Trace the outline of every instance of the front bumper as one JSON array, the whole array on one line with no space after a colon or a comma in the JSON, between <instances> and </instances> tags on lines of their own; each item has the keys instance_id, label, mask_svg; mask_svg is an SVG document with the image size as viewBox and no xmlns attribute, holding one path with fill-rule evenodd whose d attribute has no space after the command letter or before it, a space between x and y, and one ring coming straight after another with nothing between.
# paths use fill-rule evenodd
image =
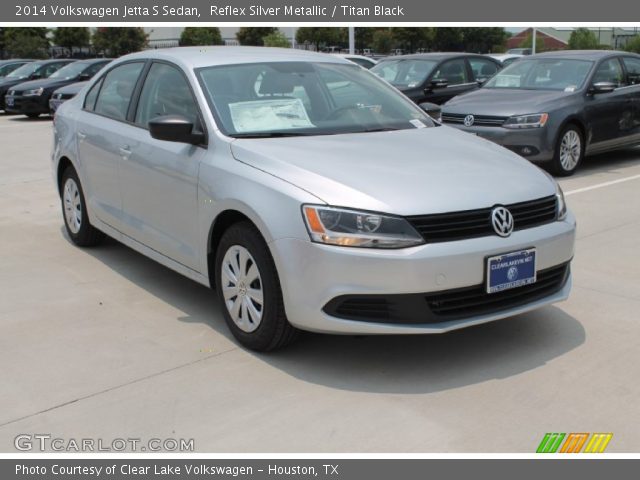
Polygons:
<instances>
[{"instance_id":1,"label":"front bumper","mask_svg":"<svg viewBox=\"0 0 640 480\"><path fill-rule=\"evenodd\" d=\"M44 95L38 96L15 96L5 95L5 111L9 113L22 114L27 114L36 113L40 114L49 113L49 109L48 96Z\"/></svg>"},{"instance_id":2,"label":"front bumper","mask_svg":"<svg viewBox=\"0 0 640 480\"><path fill-rule=\"evenodd\" d=\"M491 236L451 242L430 244L399 250L378 250L328 246L291 238L276 240L270 246L279 274L287 316L290 322L300 329L321 332L349 334L399 334L440 333L511 316L567 299L571 288L571 275L569 269L560 288L542 298L536 298L527 303L514 306L505 303L505 308L494 310L489 313L459 317L451 320L427 323L428 316L425 312L425 323L417 323L414 318L386 323L377 318L352 320L328 314L326 306L339 297L350 296L428 294L477 286L485 282L485 257L533 247L537 248L537 271L543 271L569 262L573 258L575 235L575 219L570 212L565 220L515 232L508 238Z\"/></svg>"},{"instance_id":3,"label":"front bumper","mask_svg":"<svg viewBox=\"0 0 640 480\"><path fill-rule=\"evenodd\" d=\"M529 160L542 162L551 160L554 155L554 139L551 133L548 125L542 128L516 129L510 129L497 126L475 126L467 127L461 124L448 122L444 124L453 127L465 132L477 135L507 148Z\"/></svg>"}]
</instances>

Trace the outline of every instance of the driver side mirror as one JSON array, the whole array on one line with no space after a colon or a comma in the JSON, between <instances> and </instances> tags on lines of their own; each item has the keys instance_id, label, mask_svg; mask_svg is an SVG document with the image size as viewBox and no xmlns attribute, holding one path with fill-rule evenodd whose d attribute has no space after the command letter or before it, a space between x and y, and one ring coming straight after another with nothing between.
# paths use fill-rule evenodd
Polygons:
<instances>
[{"instance_id":1,"label":"driver side mirror","mask_svg":"<svg viewBox=\"0 0 640 480\"><path fill-rule=\"evenodd\" d=\"M593 84L589 90L589 93L596 94L608 93L613 92L616 88L616 84L609 82L598 82Z\"/></svg>"},{"instance_id":2,"label":"driver side mirror","mask_svg":"<svg viewBox=\"0 0 640 480\"><path fill-rule=\"evenodd\" d=\"M167 115L153 118L149 122L149 130L152 138L160 140L197 145L205 143L205 135L201 132L194 132L194 126L192 122L184 116L178 115Z\"/></svg>"},{"instance_id":3,"label":"driver side mirror","mask_svg":"<svg viewBox=\"0 0 640 480\"><path fill-rule=\"evenodd\" d=\"M429 82L429 87L432 91L433 89L446 88L448 85L448 81L445 79L434 79Z\"/></svg>"}]
</instances>

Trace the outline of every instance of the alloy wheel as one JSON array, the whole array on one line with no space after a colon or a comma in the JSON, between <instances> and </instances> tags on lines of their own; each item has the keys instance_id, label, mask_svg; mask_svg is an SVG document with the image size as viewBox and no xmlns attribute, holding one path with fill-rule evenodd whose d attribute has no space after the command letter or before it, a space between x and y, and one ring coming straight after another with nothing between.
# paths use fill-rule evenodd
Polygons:
<instances>
[{"instance_id":1,"label":"alloy wheel","mask_svg":"<svg viewBox=\"0 0 640 480\"><path fill-rule=\"evenodd\" d=\"M78 233L82 224L82 203L79 189L74 179L68 178L64 184L63 193L65 220L70 231L74 234Z\"/></svg>"},{"instance_id":2,"label":"alloy wheel","mask_svg":"<svg viewBox=\"0 0 640 480\"><path fill-rule=\"evenodd\" d=\"M581 142L580 135L574 130L568 130L563 137L561 141L559 156L561 165L565 171L569 172L575 169L581 158Z\"/></svg>"}]
</instances>

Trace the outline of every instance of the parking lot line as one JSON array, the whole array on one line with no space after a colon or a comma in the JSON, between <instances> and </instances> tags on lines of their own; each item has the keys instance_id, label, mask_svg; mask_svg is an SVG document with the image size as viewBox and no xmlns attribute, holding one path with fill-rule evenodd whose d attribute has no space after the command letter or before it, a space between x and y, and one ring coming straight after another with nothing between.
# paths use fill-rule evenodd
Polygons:
<instances>
[{"instance_id":1,"label":"parking lot line","mask_svg":"<svg viewBox=\"0 0 640 480\"><path fill-rule=\"evenodd\" d=\"M565 191L565 196L584 192L609 186L629 181L634 180L640 179L640 174L630 176L618 179L597 184L586 187L580 188L566 192Z\"/></svg>"}]
</instances>

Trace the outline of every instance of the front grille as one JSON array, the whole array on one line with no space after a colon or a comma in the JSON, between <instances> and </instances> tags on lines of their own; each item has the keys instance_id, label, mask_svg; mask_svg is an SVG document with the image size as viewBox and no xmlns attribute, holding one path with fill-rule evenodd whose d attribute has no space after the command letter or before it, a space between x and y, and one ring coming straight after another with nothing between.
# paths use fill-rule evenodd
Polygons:
<instances>
[{"instance_id":1,"label":"front grille","mask_svg":"<svg viewBox=\"0 0 640 480\"><path fill-rule=\"evenodd\" d=\"M415 324L436 324L442 322L497 313L533 302L554 294L561 290L568 279L569 262L537 272L537 279L535 283L495 293L488 294L484 284L427 294L423 293L383 295L349 295L337 297L328 302L322 310L329 315L349 320L378 323Z\"/></svg>"},{"instance_id":2,"label":"front grille","mask_svg":"<svg viewBox=\"0 0 640 480\"><path fill-rule=\"evenodd\" d=\"M428 243L452 241L491 235L496 235L491 224L491 213L494 207L470 210L439 214L411 216L406 218ZM520 230L553 222L556 218L556 195L546 197L530 201L517 203L504 206L512 213L514 220L514 230Z\"/></svg>"},{"instance_id":3,"label":"front grille","mask_svg":"<svg viewBox=\"0 0 640 480\"><path fill-rule=\"evenodd\" d=\"M500 126L506 121L508 117L500 116L478 115L473 115L474 119L473 126ZM465 118L469 115L464 114L442 113L442 120L444 123L463 124Z\"/></svg>"},{"instance_id":4,"label":"front grille","mask_svg":"<svg viewBox=\"0 0 640 480\"><path fill-rule=\"evenodd\" d=\"M568 263L538 272L536 282L532 284L490 294L486 292L485 285L479 285L474 287L464 288L432 294L425 297L430 310L443 321L452 319L493 313L497 311L520 306L540 299L550 295L560 290L566 281L570 265Z\"/></svg>"}]
</instances>

